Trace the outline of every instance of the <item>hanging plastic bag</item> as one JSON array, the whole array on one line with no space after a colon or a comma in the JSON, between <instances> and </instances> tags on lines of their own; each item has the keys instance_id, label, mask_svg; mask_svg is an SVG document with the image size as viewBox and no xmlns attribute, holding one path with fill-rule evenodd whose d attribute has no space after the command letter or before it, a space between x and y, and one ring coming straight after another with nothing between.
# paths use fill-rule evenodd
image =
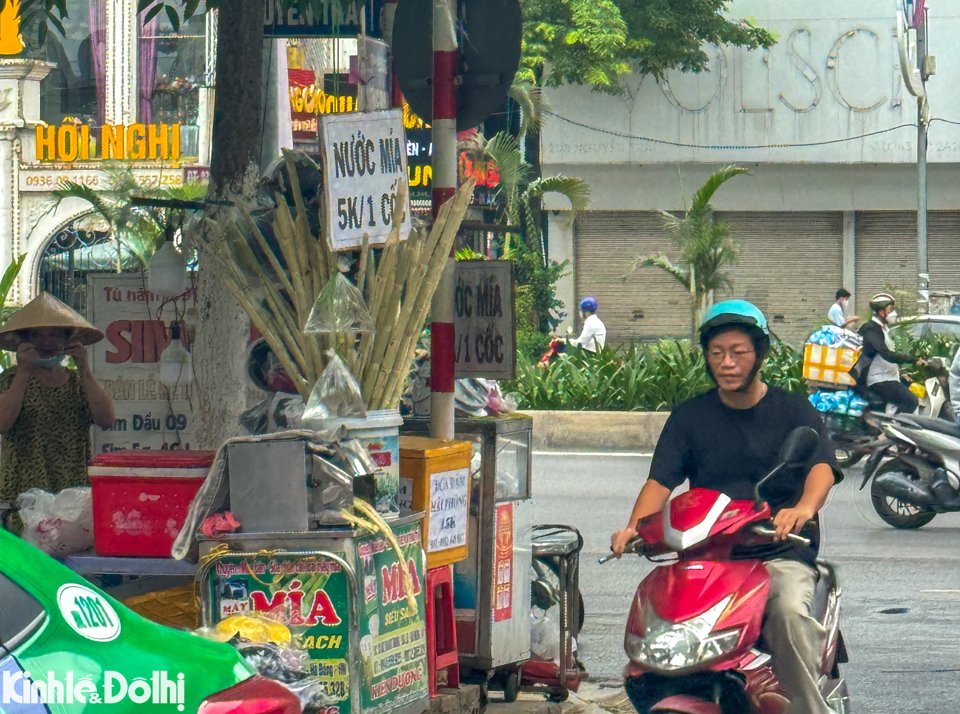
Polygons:
<instances>
[{"instance_id":1,"label":"hanging plastic bag","mask_svg":"<svg viewBox=\"0 0 960 714\"><path fill-rule=\"evenodd\" d=\"M61 557L93 548L93 523L91 490L87 487L66 489L55 495L40 489L30 489L19 496L17 502L23 526L22 538L49 555Z\"/></svg>"},{"instance_id":2,"label":"hanging plastic bag","mask_svg":"<svg viewBox=\"0 0 960 714\"><path fill-rule=\"evenodd\" d=\"M365 418L366 409L358 382L341 358L332 350L327 353L329 362L313 389L302 416L302 422L312 422L339 419Z\"/></svg>"},{"instance_id":3,"label":"hanging plastic bag","mask_svg":"<svg viewBox=\"0 0 960 714\"><path fill-rule=\"evenodd\" d=\"M376 333L376 323L367 306L359 289L338 271L336 276L330 279L318 296L308 318L304 329L304 333Z\"/></svg>"},{"instance_id":4,"label":"hanging plastic bag","mask_svg":"<svg viewBox=\"0 0 960 714\"><path fill-rule=\"evenodd\" d=\"M552 607L547 610L543 610L535 606L531 610L531 651L538 657L544 660L559 662L560 636L559 607Z\"/></svg>"}]
</instances>

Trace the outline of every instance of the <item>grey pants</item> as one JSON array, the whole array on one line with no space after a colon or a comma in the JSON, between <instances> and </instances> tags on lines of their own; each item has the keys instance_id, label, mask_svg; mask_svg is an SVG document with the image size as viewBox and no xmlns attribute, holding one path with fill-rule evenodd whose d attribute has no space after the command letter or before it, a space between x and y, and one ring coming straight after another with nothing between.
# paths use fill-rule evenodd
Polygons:
<instances>
[{"instance_id":1,"label":"grey pants","mask_svg":"<svg viewBox=\"0 0 960 714\"><path fill-rule=\"evenodd\" d=\"M822 654L827 633L818 621L812 617L817 573L808 565L797 560L777 559L764 563L772 578L766 609L766 619L762 629L763 638L772 652L774 672L792 701L788 714L831 714L831 710L824 701L819 688Z\"/></svg>"}]
</instances>

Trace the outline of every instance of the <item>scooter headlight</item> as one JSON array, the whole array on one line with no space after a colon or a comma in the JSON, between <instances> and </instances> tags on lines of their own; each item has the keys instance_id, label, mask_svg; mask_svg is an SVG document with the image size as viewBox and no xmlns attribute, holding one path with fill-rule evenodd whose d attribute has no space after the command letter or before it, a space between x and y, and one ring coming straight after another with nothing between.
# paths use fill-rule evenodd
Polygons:
<instances>
[{"instance_id":1,"label":"scooter headlight","mask_svg":"<svg viewBox=\"0 0 960 714\"><path fill-rule=\"evenodd\" d=\"M713 629L732 598L729 596L699 617L679 623L668 622L659 617L650 605L643 609L645 636L628 634L626 641L627 654L636 662L663 671L673 671L698 666L727 654L735 649L740 639L741 627L712 634Z\"/></svg>"}]
</instances>

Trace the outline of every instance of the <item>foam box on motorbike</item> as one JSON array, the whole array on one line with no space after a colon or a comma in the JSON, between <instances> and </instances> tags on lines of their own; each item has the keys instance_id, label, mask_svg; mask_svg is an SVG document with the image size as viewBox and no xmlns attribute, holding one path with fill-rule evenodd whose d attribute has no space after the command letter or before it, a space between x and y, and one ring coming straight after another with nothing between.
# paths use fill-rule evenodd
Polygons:
<instances>
[{"instance_id":1,"label":"foam box on motorbike","mask_svg":"<svg viewBox=\"0 0 960 714\"><path fill-rule=\"evenodd\" d=\"M858 359L860 351L841 347L831 347L814 344L805 344L803 373L804 379L834 384L848 385L852 386L856 383L848 373Z\"/></svg>"}]
</instances>

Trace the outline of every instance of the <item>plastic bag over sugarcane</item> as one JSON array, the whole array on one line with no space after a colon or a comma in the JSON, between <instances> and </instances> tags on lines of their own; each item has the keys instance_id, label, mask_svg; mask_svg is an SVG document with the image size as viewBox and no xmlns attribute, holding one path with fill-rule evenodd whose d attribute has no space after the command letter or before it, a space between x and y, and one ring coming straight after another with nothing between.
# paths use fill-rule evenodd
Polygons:
<instances>
[{"instance_id":1,"label":"plastic bag over sugarcane","mask_svg":"<svg viewBox=\"0 0 960 714\"><path fill-rule=\"evenodd\" d=\"M304 326L304 333L341 333L372 334L376 332L376 322L369 310L359 289L338 271L336 275L328 281L318 296Z\"/></svg>"},{"instance_id":2,"label":"plastic bag over sugarcane","mask_svg":"<svg viewBox=\"0 0 960 714\"><path fill-rule=\"evenodd\" d=\"M362 395L360 386L352 373L335 351L331 350L327 352L328 363L312 391L303 413L302 422L321 428L332 424L337 420L364 418L366 414L366 408Z\"/></svg>"}]
</instances>

